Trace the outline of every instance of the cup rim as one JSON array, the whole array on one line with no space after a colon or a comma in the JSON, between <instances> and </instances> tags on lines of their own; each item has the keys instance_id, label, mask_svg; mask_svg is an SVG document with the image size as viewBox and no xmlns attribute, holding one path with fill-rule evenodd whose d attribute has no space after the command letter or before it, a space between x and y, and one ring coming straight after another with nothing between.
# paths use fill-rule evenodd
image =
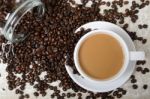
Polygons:
<instances>
[{"instance_id":1,"label":"cup rim","mask_svg":"<svg viewBox=\"0 0 150 99\"><path fill-rule=\"evenodd\" d=\"M93 81L96 82L94 81L101 83L110 83L110 82L115 80L119 78L125 71L129 63L129 51L128 47L126 43L121 36L120 36L116 33L112 31L108 30L102 30L98 29L100 30L93 30L89 32L80 38L80 39L76 45L75 48L73 55L75 65L77 70L81 75L82 76L86 79L87 79L93 82ZM123 52L124 56L124 62L122 67L119 71L118 73L111 77L103 80L93 78L87 75L82 69L79 63L78 54L80 48L82 44L85 40L91 36L95 35L97 34L106 34L111 36L118 40L118 41L122 47Z\"/></svg>"}]
</instances>

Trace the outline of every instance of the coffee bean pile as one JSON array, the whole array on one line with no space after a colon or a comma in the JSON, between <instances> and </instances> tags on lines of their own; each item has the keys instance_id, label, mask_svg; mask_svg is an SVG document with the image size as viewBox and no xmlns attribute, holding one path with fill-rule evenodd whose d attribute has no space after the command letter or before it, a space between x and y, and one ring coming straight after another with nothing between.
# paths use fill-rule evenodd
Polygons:
<instances>
[{"instance_id":1,"label":"coffee bean pile","mask_svg":"<svg viewBox=\"0 0 150 99\"><path fill-rule=\"evenodd\" d=\"M47 95L46 90L52 90L55 92L51 94L50 98L55 98L62 99L66 97L69 98L77 96L80 99L83 97L81 92L85 93L88 92L89 94L85 97L88 99L92 98L93 99L100 97L103 99L114 99L115 97L120 98L128 92L120 87L114 91L103 93L94 93L86 90L82 88L77 85L72 81L67 73L65 68L65 64L71 66L75 74L78 74L73 62L73 52L76 44L80 38L91 29L86 30L82 28L78 33L74 33L77 28L84 24L88 22L95 21L107 21L116 24L123 24L122 28L128 33L133 40L137 40L145 44L147 40L142 37L138 37L134 31L128 31L129 24L125 22L125 18L129 17L134 24L138 20L138 14L139 10L149 5L149 0L143 0L139 3L133 0L130 8L125 9L125 12L118 12L119 7L123 7L123 6L128 4L130 2L122 0L109 2L98 0L100 1L91 0L94 3L89 7L85 7L90 0L80 0L83 4L81 5L77 4L72 0L42 0L45 5L46 9L45 15L41 18L37 17L31 13L27 13L21 21L20 24L15 31L15 33L21 33L25 30L30 35L22 42L13 44L14 47L13 52L9 53L8 57L5 56L5 52L1 57L3 60L3 62L8 64L6 70L8 74L6 78L7 80L9 90L15 90L15 94L20 94L20 99L26 98L30 98L29 94L23 92L24 91L28 82L36 91L32 94L37 97L40 95L45 96ZM4 19L9 12L12 8L15 2L6 2L9 0L0 0L0 21L4 21ZM55 86L48 84L57 81L57 79L61 81L59 85L63 91L68 91L66 90L71 89L76 93L61 93L59 89ZM109 9L104 9L103 13L100 13L101 9L102 8L98 8L105 5L111 8ZM5 38L2 36L0 36L0 45L6 42ZM132 79L132 83L136 83L136 79ZM45 74L43 78L40 77L44 72ZM70 3L75 6L76 7L71 7ZM143 88L145 89L148 87L144 85ZM133 89L136 89L136 85L134 85ZM143 61L138 64L144 64ZM16 76L19 74L22 76L20 77ZM146 28L144 25L142 28Z\"/></svg>"}]
</instances>

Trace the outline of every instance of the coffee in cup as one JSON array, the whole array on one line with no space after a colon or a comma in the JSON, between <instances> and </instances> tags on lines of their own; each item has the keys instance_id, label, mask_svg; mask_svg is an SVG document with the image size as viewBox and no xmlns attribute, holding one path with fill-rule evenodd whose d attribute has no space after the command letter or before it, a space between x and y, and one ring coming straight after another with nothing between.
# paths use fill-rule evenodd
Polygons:
<instances>
[{"instance_id":1,"label":"coffee in cup","mask_svg":"<svg viewBox=\"0 0 150 99\"><path fill-rule=\"evenodd\" d=\"M144 59L144 52L140 52L130 51L129 50L126 43L125 42L119 35L111 31L105 30L93 30L82 37L77 44L75 48L74 55L74 59L75 65L80 74L84 77L92 81L111 81L116 79L122 75L126 69L129 63L129 61L134 61Z\"/></svg>"}]
</instances>

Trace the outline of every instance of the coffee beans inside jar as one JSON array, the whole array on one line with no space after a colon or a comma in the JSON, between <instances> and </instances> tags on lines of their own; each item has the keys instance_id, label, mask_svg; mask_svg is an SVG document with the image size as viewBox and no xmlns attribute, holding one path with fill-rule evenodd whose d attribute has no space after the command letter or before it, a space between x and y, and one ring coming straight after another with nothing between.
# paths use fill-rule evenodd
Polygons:
<instances>
[{"instance_id":1,"label":"coffee beans inside jar","mask_svg":"<svg viewBox=\"0 0 150 99\"><path fill-rule=\"evenodd\" d=\"M49 85L51 83L60 80L59 88L60 86L64 92L68 90L68 89L72 89L75 93L78 92L84 92L82 93L88 92L87 98L95 98L99 97L106 98L113 98L117 97L119 98L126 94L126 90L122 89L117 89L114 91L103 93L94 93L83 89L74 83L70 78L65 69L65 63L66 63L73 68L75 74L79 73L77 72L73 62L73 54L74 48L79 39L91 29L82 29L78 33L74 33L77 28L84 24L88 22L95 21L106 21L111 22L117 24L123 24L123 27L128 33L133 40L138 40L140 44L140 42L146 43L146 39L142 37L138 37L135 32L130 31L127 29L129 24L125 20L126 17L130 18L133 23L137 22L139 10L149 5L146 0L144 2L136 3L136 1L132 2L131 9L129 8L125 9L125 12L118 12L119 7L124 7L122 6L129 4L122 0L109 2L101 1L102 0L96 1L92 0L93 4L89 7L85 7L88 0L81 0L84 5L75 4L74 0L42 0L46 8L46 12L44 16L40 19L34 16L29 13L25 15L20 24L17 28L15 32L18 33L21 31L28 31L29 36L22 42L13 44L14 48L14 55L11 51L7 58L5 53L1 57L8 65L6 69L8 73L7 77L6 77L8 85L9 90L16 89L16 94L21 94L20 99L25 98L29 98L30 96L24 92L27 83L29 83L36 91L32 93L37 97L40 95L45 96L48 89L49 90L54 90L54 93L51 94L50 98L56 98L75 97L76 95L69 94L70 93L64 94L60 93L56 86ZM0 0L0 21L4 21L5 17L15 2L8 2L8 0L2 0L2 4ZM100 13L102 5L110 6L110 9L104 9L104 13ZM0 45L6 42L5 38L2 36L0 36ZM46 73L43 78L39 76L45 72ZM18 78L17 74L21 74L22 76ZM28 27L29 23L32 24L30 27ZM133 87L135 89L136 86L134 84ZM77 95L79 97L82 97L82 95ZM1 47L0 49L1 53L2 51ZM70 6L74 5L75 7Z\"/></svg>"}]
</instances>

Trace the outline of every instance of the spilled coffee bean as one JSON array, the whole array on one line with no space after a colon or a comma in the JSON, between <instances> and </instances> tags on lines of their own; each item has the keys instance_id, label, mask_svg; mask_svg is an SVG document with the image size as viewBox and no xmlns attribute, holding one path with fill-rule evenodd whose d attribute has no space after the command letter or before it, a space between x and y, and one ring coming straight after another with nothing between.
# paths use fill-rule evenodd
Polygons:
<instances>
[{"instance_id":1,"label":"spilled coffee bean","mask_svg":"<svg viewBox=\"0 0 150 99\"><path fill-rule=\"evenodd\" d=\"M131 86L134 88L132 89L137 89L138 87L139 86L135 84Z\"/></svg>"},{"instance_id":2,"label":"spilled coffee bean","mask_svg":"<svg viewBox=\"0 0 150 99\"><path fill-rule=\"evenodd\" d=\"M149 86L145 84L144 86L143 84L143 89L145 89L145 91L148 87Z\"/></svg>"}]
</instances>

